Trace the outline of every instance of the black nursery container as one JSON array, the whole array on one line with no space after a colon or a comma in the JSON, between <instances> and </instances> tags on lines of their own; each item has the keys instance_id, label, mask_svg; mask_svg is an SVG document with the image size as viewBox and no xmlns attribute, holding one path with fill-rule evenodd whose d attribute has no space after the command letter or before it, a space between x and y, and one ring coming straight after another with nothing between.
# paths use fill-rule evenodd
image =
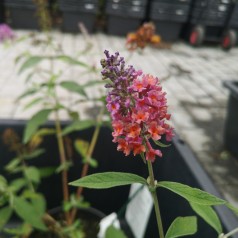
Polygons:
<instances>
[{"instance_id":1,"label":"black nursery container","mask_svg":"<svg viewBox=\"0 0 238 238\"><path fill-rule=\"evenodd\" d=\"M209 177L202 168L186 144L176 135L169 148L163 148L163 159L157 159L154 165L154 173L157 180L180 182L195 187L200 188L217 196L221 197L216 187ZM98 167L95 169L90 169L89 173L104 172L108 171L129 172L148 178L147 168L140 157L132 158L123 156L122 152L118 152L115 145L112 141L111 130L103 126L100 131L99 137L92 157L98 160ZM110 189L97 190L91 189L84 189L83 195L86 200L90 202L91 206L98 209L104 213L109 214L113 212L118 212L127 201L130 187L128 186L123 186ZM160 202L161 212L163 217L165 229L169 226L174 219L179 216L195 215L188 203L175 194L163 189L159 189L158 193ZM49 209L59 206L62 200L61 183L60 175L56 174L49 178L44 178L39 190L46 196L47 204ZM42 147L46 148L46 153L32 161L38 168L46 166L57 166L59 163L59 158L55 136L50 136L45 139ZM225 231L229 231L238 226L238 221L234 214L225 207L216 207L219 216ZM1 139L3 131L7 128L12 128L21 135L25 125L25 121L0 120L0 131ZM74 165L69 172L69 181L73 181L79 178L82 166L81 159L74 151L72 156ZM206 237L217 237L215 231L198 217L199 232L193 237L197 238ZM1 141L0 146L1 153L0 168L0 174L4 174L4 165L10 161L15 155L6 148ZM145 234L144 238L158 237L158 233L156 223L154 211L152 211ZM71 140L78 138L90 141L93 132L93 128L69 135ZM53 127L53 123L49 122L46 126ZM71 187L71 193L76 187ZM238 235L234 235L233 238L238 238ZM68 123L63 123L64 127Z\"/></svg>"},{"instance_id":2,"label":"black nursery container","mask_svg":"<svg viewBox=\"0 0 238 238\"><path fill-rule=\"evenodd\" d=\"M109 34L121 36L125 36L127 33L136 31L146 16L147 4L147 0L108 0L107 3L106 7L107 23L107 33Z\"/></svg>"},{"instance_id":3,"label":"black nursery container","mask_svg":"<svg viewBox=\"0 0 238 238\"><path fill-rule=\"evenodd\" d=\"M95 31L98 9L99 9L99 5L97 0L83 0L79 1L75 0L60 0L60 9L62 12L63 19L62 26L62 30L66 32L71 32L76 33L80 32L79 25L77 24L82 23L83 23L87 30L90 33Z\"/></svg>"},{"instance_id":4,"label":"black nursery container","mask_svg":"<svg viewBox=\"0 0 238 238\"><path fill-rule=\"evenodd\" d=\"M4 23L5 19L5 8L4 1L2 0L0 3L0 24L3 23Z\"/></svg>"},{"instance_id":5,"label":"black nursery container","mask_svg":"<svg viewBox=\"0 0 238 238\"><path fill-rule=\"evenodd\" d=\"M231 28L235 29L237 32L238 28L238 5L237 1L234 5L234 6L230 20L229 24Z\"/></svg>"},{"instance_id":6,"label":"black nursery container","mask_svg":"<svg viewBox=\"0 0 238 238\"><path fill-rule=\"evenodd\" d=\"M179 39L181 30L184 24L187 20L190 8L190 0L175 0L171 1L161 0L152 0L150 4L150 8L149 15L150 20L154 22L156 26L156 31L162 38L162 40L167 41L175 41Z\"/></svg>"},{"instance_id":7,"label":"black nursery container","mask_svg":"<svg viewBox=\"0 0 238 238\"><path fill-rule=\"evenodd\" d=\"M39 30L39 26L36 11L36 6L33 2L32 0L5 0L5 4L7 9L9 12L9 23L12 28L17 29L33 29Z\"/></svg>"},{"instance_id":8,"label":"black nursery container","mask_svg":"<svg viewBox=\"0 0 238 238\"><path fill-rule=\"evenodd\" d=\"M224 130L224 144L225 148L231 152L238 159L238 108L238 81L226 81L228 82L224 82L224 86L230 91L230 93L228 101L226 118Z\"/></svg>"},{"instance_id":9,"label":"black nursery container","mask_svg":"<svg viewBox=\"0 0 238 238\"><path fill-rule=\"evenodd\" d=\"M236 35L233 28L236 24L237 26L235 12L233 17L233 10L236 3L231 0L194 0L193 2L188 26L185 32L185 36L189 41L191 45L197 46L201 45L204 41L215 42L220 42L224 49L229 49L235 45L236 41Z\"/></svg>"},{"instance_id":10,"label":"black nursery container","mask_svg":"<svg viewBox=\"0 0 238 238\"><path fill-rule=\"evenodd\" d=\"M219 191L219 190L209 176L202 167L186 143L176 135L173 139L170 147L162 150L163 154L162 160L158 160L154 170L155 176L158 181L172 181L181 183L193 187L201 189L218 197L223 198ZM167 190L161 188L157 191L159 199L162 217L166 218L163 225L166 230L177 216L191 216L195 215L188 202L179 196ZM226 233L238 227L238 217L225 206L214 206L215 209L220 219L224 232ZM195 235L187 236L186 237L200 238L205 237L214 238L218 237L217 233L198 216L198 231ZM148 225L145 238L155 237L159 237L156 224L155 214L153 210ZM234 234L231 238L238 238L238 234Z\"/></svg>"}]
</instances>

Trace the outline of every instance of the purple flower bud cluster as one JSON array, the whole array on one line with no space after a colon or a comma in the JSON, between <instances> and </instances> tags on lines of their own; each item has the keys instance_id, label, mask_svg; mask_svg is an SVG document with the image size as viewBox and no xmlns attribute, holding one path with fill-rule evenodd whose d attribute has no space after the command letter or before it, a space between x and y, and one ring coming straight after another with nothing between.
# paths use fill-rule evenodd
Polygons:
<instances>
[{"instance_id":1,"label":"purple flower bud cluster","mask_svg":"<svg viewBox=\"0 0 238 238\"><path fill-rule=\"evenodd\" d=\"M125 61L123 57L119 57L119 53L117 52L113 55L109 55L109 51L105 50L104 52L106 56L106 59L102 59L101 62L103 69L101 72L103 79L110 79L115 87L122 87L125 89L129 86L131 81L138 75L139 71L136 71L133 66L129 66L125 69ZM106 84L107 89L114 86Z\"/></svg>"},{"instance_id":2,"label":"purple flower bud cluster","mask_svg":"<svg viewBox=\"0 0 238 238\"><path fill-rule=\"evenodd\" d=\"M14 38L14 34L12 30L8 25L3 23L4 24L0 24L0 42L3 41L10 39L13 39Z\"/></svg>"}]
</instances>

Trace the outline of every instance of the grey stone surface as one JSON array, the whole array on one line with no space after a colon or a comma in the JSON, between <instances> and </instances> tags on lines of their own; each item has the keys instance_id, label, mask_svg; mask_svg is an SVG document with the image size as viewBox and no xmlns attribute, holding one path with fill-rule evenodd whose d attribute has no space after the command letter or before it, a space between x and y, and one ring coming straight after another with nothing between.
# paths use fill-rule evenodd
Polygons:
<instances>
[{"instance_id":1,"label":"grey stone surface","mask_svg":"<svg viewBox=\"0 0 238 238\"><path fill-rule=\"evenodd\" d=\"M100 68L99 60L103 57L103 52L106 48L112 52L119 51L122 56L127 60L128 64L133 64L136 68L141 69L145 72L158 76L161 80L162 85L167 92L168 98L169 109L172 115L172 122L176 131L190 147L197 157L203 166L209 173L214 182L219 185L220 190L227 199L235 204L238 204L238 162L228 155L224 160L223 151L223 130L227 104L228 92L222 85L223 80L224 81L238 78L238 48L234 48L229 52L225 52L218 46L211 47L205 46L198 48L194 48L184 43L179 42L172 45L171 49L161 49L147 48L141 53L131 53L126 50L124 38L99 34L92 35L90 39L93 45L93 49L86 54L81 55L80 60L90 63L96 67ZM27 74L19 75L17 73L20 65L14 65L14 59L25 50L39 54L46 54L50 53L48 49L43 49L39 46L32 45L30 39L18 43L14 43L7 48L0 43L0 119L29 119L37 108L29 110L23 110L25 104L28 100L17 102L14 100L28 87L24 80ZM58 42L62 44L62 48L66 54L77 57L77 53L85 47L85 40L82 35L63 34L59 32L54 32L53 35ZM85 74L83 69L79 67L67 67L62 63L55 66L59 70L63 70L63 80L70 80L74 79L78 82L86 82L93 79L100 79L100 74ZM62 89L59 93L62 101L73 109L83 111L96 105L87 103L82 104L80 108L72 105L72 101L77 98L74 94L69 94ZM100 96L106 93L102 85L89 90L89 94ZM16 35L20 37L29 33L25 31L17 31ZM67 115L61 115L63 119L67 119ZM87 113L82 114L87 118ZM43 35L37 33L40 37Z\"/></svg>"}]
</instances>

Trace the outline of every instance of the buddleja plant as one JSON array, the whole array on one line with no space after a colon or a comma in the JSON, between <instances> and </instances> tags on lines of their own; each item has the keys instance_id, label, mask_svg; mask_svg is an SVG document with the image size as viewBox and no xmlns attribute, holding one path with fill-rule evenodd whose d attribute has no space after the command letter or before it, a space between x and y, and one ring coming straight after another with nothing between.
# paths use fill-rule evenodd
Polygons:
<instances>
[{"instance_id":1,"label":"buddleja plant","mask_svg":"<svg viewBox=\"0 0 238 238\"><path fill-rule=\"evenodd\" d=\"M162 153L159 148L155 148L155 144L159 147L167 147L161 141L162 136L166 138L167 142L171 140L174 134L173 129L169 124L170 116L167 111L167 105L166 94L163 90L158 78L134 69L133 66L126 66L124 59L117 53L110 55L108 51L105 51L106 59L101 60L103 80L109 79L110 83L105 85L109 90L107 97L107 108L111 115L113 132L113 142L118 143L117 149L124 152L127 157L131 152L135 155L139 154L148 168L148 178L146 179L134 174L118 172L109 172L90 175L70 183L71 185L97 189L102 189L131 184L136 183L140 183L148 188L152 196L160 238L164 238L183 237L187 235L195 234L197 230L197 221L195 216L183 217L177 217L166 232L163 230L163 218L161 217L157 192L159 188L170 190L188 201L194 211L216 230L220 237L227 237L238 231L236 230L226 235L222 234L222 227L218 217L213 207L216 205L224 205L231 209L238 214L237 209L227 202L206 192L180 183L167 181L156 181L154 175L153 168L153 164L157 157L162 157Z\"/></svg>"}]
</instances>

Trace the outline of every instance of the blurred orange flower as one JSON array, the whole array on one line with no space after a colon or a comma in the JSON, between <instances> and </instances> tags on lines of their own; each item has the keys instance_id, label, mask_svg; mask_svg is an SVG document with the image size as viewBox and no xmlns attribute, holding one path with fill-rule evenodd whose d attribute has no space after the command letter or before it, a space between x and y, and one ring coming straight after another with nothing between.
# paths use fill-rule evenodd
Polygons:
<instances>
[{"instance_id":1,"label":"blurred orange flower","mask_svg":"<svg viewBox=\"0 0 238 238\"><path fill-rule=\"evenodd\" d=\"M146 22L148 23L144 23L135 33L128 33L126 43L127 48L130 50L134 50L138 48L142 49L146 47L149 44L156 45L160 44L161 40L161 38L160 36L155 34L155 25L151 22Z\"/></svg>"}]
</instances>

